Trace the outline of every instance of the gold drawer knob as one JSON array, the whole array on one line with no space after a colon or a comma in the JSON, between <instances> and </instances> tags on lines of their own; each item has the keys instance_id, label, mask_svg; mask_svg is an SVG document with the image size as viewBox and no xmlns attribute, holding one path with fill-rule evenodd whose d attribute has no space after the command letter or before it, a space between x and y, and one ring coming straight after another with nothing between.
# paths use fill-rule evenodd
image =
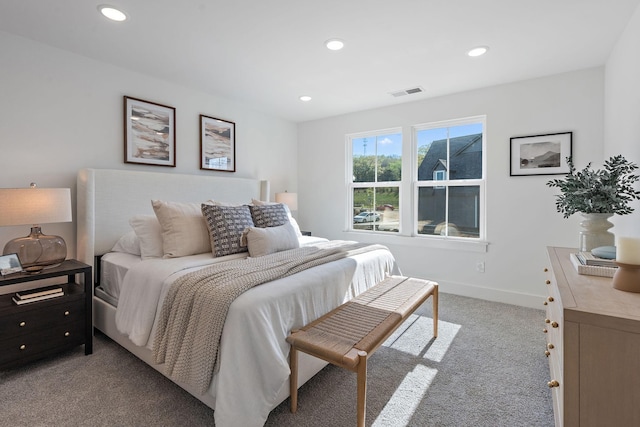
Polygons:
<instances>
[{"instance_id":1,"label":"gold drawer knob","mask_svg":"<svg viewBox=\"0 0 640 427\"><path fill-rule=\"evenodd\" d=\"M554 328L558 328L559 326L560 325L556 322L554 320L551 324L552 327Z\"/></svg>"},{"instance_id":2,"label":"gold drawer knob","mask_svg":"<svg viewBox=\"0 0 640 427\"><path fill-rule=\"evenodd\" d=\"M548 333L548 331L545 327L545 329L543 329L543 333Z\"/></svg>"},{"instance_id":3,"label":"gold drawer knob","mask_svg":"<svg viewBox=\"0 0 640 427\"><path fill-rule=\"evenodd\" d=\"M554 349L555 347L552 343L548 343L547 346L548 349Z\"/></svg>"},{"instance_id":4,"label":"gold drawer knob","mask_svg":"<svg viewBox=\"0 0 640 427\"><path fill-rule=\"evenodd\" d=\"M67 330L67 332L65 332L64 336L66 337L70 336L70 334Z\"/></svg>"},{"instance_id":5,"label":"gold drawer knob","mask_svg":"<svg viewBox=\"0 0 640 427\"><path fill-rule=\"evenodd\" d=\"M550 319L546 318L544 322L548 324L551 323Z\"/></svg>"},{"instance_id":6,"label":"gold drawer knob","mask_svg":"<svg viewBox=\"0 0 640 427\"><path fill-rule=\"evenodd\" d=\"M547 306L548 304L549 303L545 300L543 303L544 306Z\"/></svg>"},{"instance_id":7,"label":"gold drawer knob","mask_svg":"<svg viewBox=\"0 0 640 427\"><path fill-rule=\"evenodd\" d=\"M560 384L559 383L557 380L552 380L547 383L547 384L549 388L559 387Z\"/></svg>"},{"instance_id":8,"label":"gold drawer knob","mask_svg":"<svg viewBox=\"0 0 640 427\"><path fill-rule=\"evenodd\" d=\"M546 299L550 302L553 302L554 300L555 299L551 296L550 296Z\"/></svg>"},{"instance_id":9,"label":"gold drawer knob","mask_svg":"<svg viewBox=\"0 0 640 427\"><path fill-rule=\"evenodd\" d=\"M551 353L547 350L545 352L545 356L548 357L549 357Z\"/></svg>"},{"instance_id":10,"label":"gold drawer knob","mask_svg":"<svg viewBox=\"0 0 640 427\"><path fill-rule=\"evenodd\" d=\"M551 281L547 279L545 282L545 284L550 285L551 283Z\"/></svg>"},{"instance_id":11,"label":"gold drawer knob","mask_svg":"<svg viewBox=\"0 0 640 427\"><path fill-rule=\"evenodd\" d=\"M544 268L544 272L548 272L548 268Z\"/></svg>"},{"instance_id":12,"label":"gold drawer knob","mask_svg":"<svg viewBox=\"0 0 640 427\"><path fill-rule=\"evenodd\" d=\"M24 345L22 345L18 348L21 350L25 350L26 346L27 345L22 344Z\"/></svg>"},{"instance_id":13,"label":"gold drawer knob","mask_svg":"<svg viewBox=\"0 0 640 427\"><path fill-rule=\"evenodd\" d=\"M19 327L23 327L26 326L26 322L23 321L19 323Z\"/></svg>"},{"instance_id":14,"label":"gold drawer knob","mask_svg":"<svg viewBox=\"0 0 640 427\"><path fill-rule=\"evenodd\" d=\"M64 316L68 316L70 313L68 310L64 312Z\"/></svg>"}]
</instances>

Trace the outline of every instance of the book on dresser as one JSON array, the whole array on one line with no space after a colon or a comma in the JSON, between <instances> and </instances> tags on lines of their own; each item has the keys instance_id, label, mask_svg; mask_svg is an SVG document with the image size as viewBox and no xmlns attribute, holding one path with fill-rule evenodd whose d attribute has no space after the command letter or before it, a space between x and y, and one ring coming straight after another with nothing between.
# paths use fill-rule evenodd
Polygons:
<instances>
[{"instance_id":1,"label":"book on dresser","mask_svg":"<svg viewBox=\"0 0 640 427\"><path fill-rule=\"evenodd\" d=\"M59 297L64 295L62 287L56 286L49 287L17 292L12 298L12 299L15 304L20 305L54 298Z\"/></svg>"},{"instance_id":2,"label":"book on dresser","mask_svg":"<svg viewBox=\"0 0 640 427\"><path fill-rule=\"evenodd\" d=\"M581 252L583 251L577 253L577 256L580 260L583 265L599 266L617 268L617 266L614 259L607 259L594 256L591 252Z\"/></svg>"}]
</instances>

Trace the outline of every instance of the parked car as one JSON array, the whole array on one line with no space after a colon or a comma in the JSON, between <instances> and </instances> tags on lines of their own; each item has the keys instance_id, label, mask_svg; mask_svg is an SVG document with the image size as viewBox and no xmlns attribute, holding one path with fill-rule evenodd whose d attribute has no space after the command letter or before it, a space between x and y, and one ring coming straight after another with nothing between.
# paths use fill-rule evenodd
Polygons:
<instances>
[{"instance_id":1,"label":"parked car","mask_svg":"<svg viewBox=\"0 0 640 427\"><path fill-rule=\"evenodd\" d=\"M392 210L392 211L394 210L394 206L390 204L386 204L375 207L377 208L375 209L379 211Z\"/></svg>"},{"instance_id":2,"label":"parked car","mask_svg":"<svg viewBox=\"0 0 640 427\"><path fill-rule=\"evenodd\" d=\"M361 213L355 216L354 217L354 223L375 222L381 221L381 217L379 213L375 212L361 212Z\"/></svg>"}]
</instances>

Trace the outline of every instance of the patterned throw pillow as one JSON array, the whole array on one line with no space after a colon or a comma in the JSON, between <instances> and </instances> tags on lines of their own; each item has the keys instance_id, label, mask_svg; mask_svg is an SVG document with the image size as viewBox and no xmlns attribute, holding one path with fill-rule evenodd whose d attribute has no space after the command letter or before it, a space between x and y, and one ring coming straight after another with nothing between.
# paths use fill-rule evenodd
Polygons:
<instances>
[{"instance_id":1,"label":"patterned throw pillow","mask_svg":"<svg viewBox=\"0 0 640 427\"><path fill-rule=\"evenodd\" d=\"M270 205L249 206L254 225L260 228L272 227L284 225L285 223L289 222L288 214L283 204L268 204Z\"/></svg>"},{"instance_id":2,"label":"patterned throw pillow","mask_svg":"<svg viewBox=\"0 0 640 427\"><path fill-rule=\"evenodd\" d=\"M240 247L240 238L245 228L254 226L249 208L248 206L223 206L202 204L201 209L209 231L213 255L218 257L247 251L247 247Z\"/></svg>"}]
</instances>

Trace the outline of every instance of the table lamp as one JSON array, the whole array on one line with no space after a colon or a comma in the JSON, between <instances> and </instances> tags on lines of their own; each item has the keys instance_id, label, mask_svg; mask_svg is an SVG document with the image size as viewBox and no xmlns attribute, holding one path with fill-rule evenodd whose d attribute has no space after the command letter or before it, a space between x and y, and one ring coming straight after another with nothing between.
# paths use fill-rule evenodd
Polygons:
<instances>
[{"instance_id":1,"label":"table lamp","mask_svg":"<svg viewBox=\"0 0 640 427\"><path fill-rule=\"evenodd\" d=\"M16 253L24 269L29 272L37 272L45 268L55 267L65 260L67 253L66 243L61 236L44 235L41 230L40 224L66 222L72 221L70 188L38 188L33 182L29 188L0 188L0 226L32 225L31 232L28 236L14 239L8 242L4 248L3 255Z\"/></svg>"},{"instance_id":2,"label":"table lamp","mask_svg":"<svg viewBox=\"0 0 640 427\"><path fill-rule=\"evenodd\" d=\"M297 193L290 193L286 191L282 193L275 193L275 201L278 203L282 203L288 206L290 211L297 211L298 206L297 199Z\"/></svg>"}]
</instances>

